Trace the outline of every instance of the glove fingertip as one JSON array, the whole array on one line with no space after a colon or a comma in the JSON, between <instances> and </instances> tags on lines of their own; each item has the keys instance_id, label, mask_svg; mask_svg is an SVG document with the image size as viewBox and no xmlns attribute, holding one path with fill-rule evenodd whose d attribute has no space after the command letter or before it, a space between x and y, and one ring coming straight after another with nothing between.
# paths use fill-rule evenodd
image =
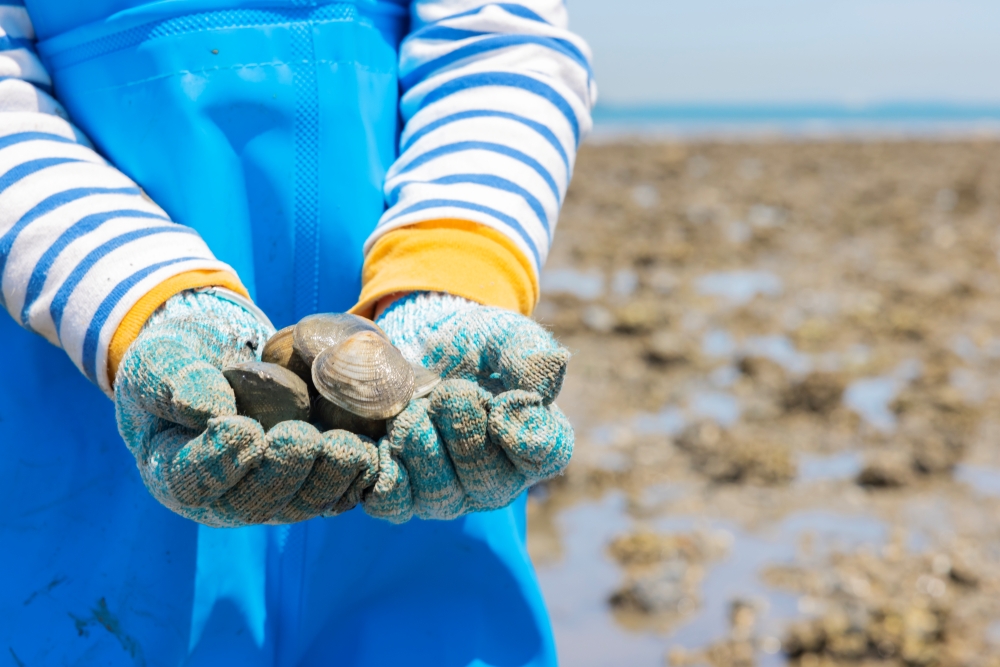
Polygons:
<instances>
[{"instance_id":1,"label":"glove fingertip","mask_svg":"<svg viewBox=\"0 0 1000 667\"><path fill-rule=\"evenodd\" d=\"M511 373L513 381L509 388L537 393L542 399L543 405L549 405L555 400L561 391L565 376L570 354L566 348L560 346L554 350L542 352L533 352L522 356L518 359L509 361L508 365L516 368L517 372Z\"/></svg>"},{"instance_id":2,"label":"glove fingertip","mask_svg":"<svg viewBox=\"0 0 1000 667\"><path fill-rule=\"evenodd\" d=\"M291 445L302 446L308 446L317 445L322 436L318 429L310 423L298 420L289 420L276 424L267 431L267 441L269 446L287 446Z\"/></svg>"},{"instance_id":3,"label":"glove fingertip","mask_svg":"<svg viewBox=\"0 0 1000 667\"><path fill-rule=\"evenodd\" d=\"M165 418L195 428L204 428L210 419L237 415L235 393L219 369L205 362L196 362L189 365L170 382L170 401Z\"/></svg>"},{"instance_id":4,"label":"glove fingertip","mask_svg":"<svg viewBox=\"0 0 1000 667\"><path fill-rule=\"evenodd\" d=\"M551 403L560 392L570 356L569 350L558 342L550 332L534 321L519 315L504 313L490 328L495 332L491 339L492 355L506 390L521 390L537 392L542 397L545 404Z\"/></svg>"},{"instance_id":5,"label":"glove fingertip","mask_svg":"<svg viewBox=\"0 0 1000 667\"><path fill-rule=\"evenodd\" d=\"M570 422L556 405L544 405L542 397L533 392L514 390L497 396L492 400L488 425L489 436L500 445L517 468L534 482L560 473L568 464L573 452L575 436Z\"/></svg>"},{"instance_id":6,"label":"glove fingertip","mask_svg":"<svg viewBox=\"0 0 1000 667\"><path fill-rule=\"evenodd\" d=\"M200 433L178 426L168 428L153 437L143 456L137 456L137 463L144 483L154 497L167 507L189 518L206 523L206 506L224 493L254 465L264 449L264 432L254 420L242 416L210 420L207 429Z\"/></svg>"},{"instance_id":7,"label":"glove fingertip","mask_svg":"<svg viewBox=\"0 0 1000 667\"><path fill-rule=\"evenodd\" d=\"M389 437L384 437L380 442L378 448L379 470L375 484L366 493L363 500L364 511L370 516L386 520L395 524L406 523L413 515L413 504L408 473L405 468L392 458Z\"/></svg>"}]
</instances>

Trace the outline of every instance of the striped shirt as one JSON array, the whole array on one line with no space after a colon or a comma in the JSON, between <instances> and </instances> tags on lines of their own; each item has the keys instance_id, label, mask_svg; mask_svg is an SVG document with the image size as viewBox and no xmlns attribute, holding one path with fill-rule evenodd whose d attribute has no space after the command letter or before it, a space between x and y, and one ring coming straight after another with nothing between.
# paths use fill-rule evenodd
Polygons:
<instances>
[{"instance_id":1,"label":"striped shirt","mask_svg":"<svg viewBox=\"0 0 1000 667\"><path fill-rule=\"evenodd\" d=\"M401 114L404 120L399 157L385 179L386 212L364 248L392 229L426 220L454 218L477 222L504 233L530 260L537 274L547 254L578 145L590 126L589 111L595 96L587 45L567 30L564 0L524 0L514 3L473 0L416 0L411 4L412 26L400 50ZM107 348L119 322L140 298L169 277L192 270L232 270L217 260L196 231L174 222L127 177L98 155L52 95L51 81L34 49L34 32L26 9L15 1L0 1L0 125L0 302L17 322L65 349L75 364L110 396L112 390L106 376Z\"/></svg>"}]
</instances>

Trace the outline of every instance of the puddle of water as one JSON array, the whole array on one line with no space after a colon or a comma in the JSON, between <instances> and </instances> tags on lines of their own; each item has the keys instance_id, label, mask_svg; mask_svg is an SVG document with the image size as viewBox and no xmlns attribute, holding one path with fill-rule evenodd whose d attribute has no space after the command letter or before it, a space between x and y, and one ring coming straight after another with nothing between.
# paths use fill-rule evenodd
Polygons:
<instances>
[{"instance_id":1,"label":"puddle of water","mask_svg":"<svg viewBox=\"0 0 1000 667\"><path fill-rule=\"evenodd\" d=\"M798 616L798 596L769 588L760 581L759 574L769 565L794 563L800 536L808 533L812 536L815 557L824 557L833 552L853 550L864 544L879 546L885 543L888 531L882 523L869 517L844 515L823 511L811 511L794 515L774 526L758 533L749 533L722 522L709 523L713 530L727 530L734 538L727 557L720 563L710 565L701 589L702 605L697 614L675 628L672 634L684 648L694 649L726 637L729 629L729 610L731 601L738 598L754 601L761 607L757 630L760 636L781 637L787 620ZM658 524L658 528L669 531L690 530L697 525L694 519L668 519ZM785 665L784 657L760 654L757 662L761 665Z\"/></svg>"},{"instance_id":2,"label":"puddle of water","mask_svg":"<svg viewBox=\"0 0 1000 667\"><path fill-rule=\"evenodd\" d=\"M724 427L731 427L739 420L742 410L738 400L734 395L716 391L698 391L692 395L688 405L689 410L694 416L705 419L709 419Z\"/></svg>"},{"instance_id":3,"label":"puddle of water","mask_svg":"<svg viewBox=\"0 0 1000 667\"><path fill-rule=\"evenodd\" d=\"M568 294L585 301L595 300L603 295L605 290L605 275L597 269L580 270L572 268L564 268L562 269L545 269L540 276L540 287L542 292L546 294Z\"/></svg>"},{"instance_id":4,"label":"puddle of water","mask_svg":"<svg viewBox=\"0 0 1000 667\"><path fill-rule=\"evenodd\" d=\"M988 497L1000 497L1000 469L977 465L959 463L955 468L953 475L955 480L967 484L978 494Z\"/></svg>"},{"instance_id":5,"label":"puddle of water","mask_svg":"<svg viewBox=\"0 0 1000 667\"><path fill-rule=\"evenodd\" d=\"M719 329L714 329L705 333L702 339L702 351L706 356L719 358L730 357L736 352L736 344L732 336L726 331Z\"/></svg>"},{"instance_id":6,"label":"puddle of water","mask_svg":"<svg viewBox=\"0 0 1000 667\"><path fill-rule=\"evenodd\" d=\"M657 413L639 413L624 423L603 424L590 429L588 433L589 441L601 448L608 447L628 442L635 435L662 435L672 437L682 433L687 421L682 411L678 407L670 406Z\"/></svg>"},{"instance_id":7,"label":"puddle of water","mask_svg":"<svg viewBox=\"0 0 1000 667\"><path fill-rule=\"evenodd\" d=\"M921 371L920 362L914 359L904 360L890 375L859 379L848 385L843 396L844 405L855 412L867 423L883 433L890 433L895 430L897 423L896 415L890 410L889 406L906 384L919 377Z\"/></svg>"},{"instance_id":8,"label":"puddle of water","mask_svg":"<svg viewBox=\"0 0 1000 667\"><path fill-rule=\"evenodd\" d=\"M675 407L669 407L657 413L642 413L634 417L632 424L635 431L643 435L659 435L676 436L682 432L686 424L686 420L681 410Z\"/></svg>"},{"instance_id":9,"label":"puddle of water","mask_svg":"<svg viewBox=\"0 0 1000 667\"><path fill-rule=\"evenodd\" d=\"M550 613L561 665L568 667L602 667L621 664L637 667L662 667L666 646L664 639L651 634L631 633L619 627L610 615L606 602L620 583L621 574L617 566L606 554L607 545L617 536L628 531L631 523L625 513L625 500L621 494L612 494L597 503L587 503L575 506L560 514L557 520L565 556L561 563L538 567L538 577Z\"/></svg>"},{"instance_id":10,"label":"puddle of water","mask_svg":"<svg viewBox=\"0 0 1000 667\"><path fill-rule=\"evenodd\" d=\"M889 405L899 392L901 388L900 383L896 379L889 377L877 377L856 380L847 387L843 396L843 402L847 407L855 412L866 422L878 430L889 433L895 430L897 423L896 415L889 409Z\"/></svg>"},{"instance_id":11,"label":"puddle of water","mask_svg":"<svg viewBox=\"0 0 1000 667\"><path fill-rule=\"evenodd\" d=\"M784 209L772 206L758 204L750 207L747 217L748 222L755 228L764 229L770 229L782 225L787 217L787 213Z\"/></svg>"},{"instance_id":12,"label":"puddle of water","mask_svg":"<svg viewBox=\"0 0 1000 667\"><path fill-rule=\"evenodd\" d=\"M715 369L709 375L710 382L717 387L722 388L726 388L732 386L739 378L741 374L738 368L733 365L726 365Z\"/></svg>"},{"instance_id":13,"label":"puddle of water","mask_svg":"<svg viewBox=\"0 0 1000 667\"><path fill-rule=\"evenodd\" d=\"M969 368L964 368L958 367L951 370L949 378L950 385L957 390L966 401L973 404L981 404L988 396L989 390L986 380L980 374Z\"/></svg>"},{"instance_id":14,"label":"puddle of water","mask_svg":"<svg viewBox=\"0 0 1000 667\"><path fill-rule=\"evenodd\" d=\"M668 406L656 413L638 413L626 421L601 425L591 428L588 432L589 441L603 448L628 442L634 435L675 437L680 434L692 419L708 419L725 428L733 426L739 419L742 413L742 408L737 398L731 394L715 390L696 390L691 393L684 409L674 405Z\"/></svg>"},{"instance_id":15,"label":"puddle of water","mask_svg":"<svg viewBox=\"0 0 1000 667\"><path fill-rule=\"evenodd\" d=\"M763 357L772 360L791 374L798 376L806 374L815 366L810 356L797 350L794 344L787 336L779 335L757 336L749 337L739 343L727 331L720 329L711 329L702 336L702 353L712 358L732 358L738 355Z\"/></svg>"},{"instance_id":16,"label":"puddle of water","mask_svg":"<svg viewBox=\"0 0 1000 667\"><path fill-rule=\"evenodd\" d=\"M632 188L631 195L632 199L635 204L642 208L647 209L653 208L657 206L660 200L659 192L656 187L650 184L640 184Z\"/></svg>"},{"instance_id":17,"label":"puddle of water","mask_svg":"<svg viewBox=\"0 0 1000 667\"><path fill-rule=\"evenodd\" d=\"M711 296L718 296L738 305L748 303L758 295L769 296L779 296L783 290L783 285L781 279L772 273L761 271L734 271L713 273L702 276L696 282L696 288L700 293Z\"/></svg>"},{"instance_id":18,"label":"puddle of water","mask_svg":"<svg viewBox=\"0 0 1000 667\"><path fill-rule=\"evenodd\" d=\"M771 360L781 366L792 375L803 375L809 372L813 365L809 356L798 351L788 337L780 335L750 337L744 343L741 350L744 354L763 357Z\"/></svg>"},{"instance_id":19,"label":"puddle of water","mask_svg":"<svg viewBox=\"0 0 1000 667\"><path fill-rule=\"evenodd\" d=\"M974 363L980 358L979 349L975 342L968 336L964 334L958 334L951 339L950 346L952 351L958 356L968 363Z\"/></svg>"},{"instance_id":20,"label":"puddle of water","mask_svg":"<svg viewBox=\"0 0 1000 667\"><path fill-rule=\"evenodd\" d=\"M988 642L994 645L1000 645L1000 621L994 621L988 625L985 631L985 637Z\"/></svg>"},{"instance_id":21,"label":"puddle of water","mask_svg":"<svg viewBox=\"0 0 1000 667\"><path fill-rule=\"evenodd\" d=\"M616 624L606 602L623 580L623 574L607 554L607 545L616 537L628 533L635 523L627 514L623 495L615 492L599 502L582 503L567 510L557 518L565 555L561 562L538 567L538 575L551 615L562 666L583 667L622 664L638 667L661 667L668 649L678 644L688 649L696 649L726 637L729 630L729 608L735 598L749 599L759 606L758 635L781 637L785 623L796 615L801 606L798 596L770 589L759 580L760 571L769 565L794 562L800 538L807 533L812 537L814 557L824 557L835 550L848 552L866 543L878 547L884 544L888 533L886 526L872 517L812 511L795 514L765 530L751 534L727 522L688 517L666 517L653 523L653 528L665 532L709 531L731 535L731 547L724 559L706 564L707 572L700 589L701 608L666 634L627 631ZM758 653L758 664L767 667L785 664L783 656Z\"/></svg>"},{"instance_id":22,"label":"puddle of water","mask_svg":"<svg viewBox=\"0 0 1000 667\"><path fill-rule=\"evenodd\" d=\"M698 490L696 485L691 483L661 483L647 486L643 489L638 499L640 507L646 509L658 509L667 504L682 500Z\"/></svg>"},{"instance_id":23,"label":"puddle of water","mask_svg":"<svg viewBox=\"0 0 1000 667\"><path fill-rule=\"evenodd\" d=\"M617 296L627 297L633 294L638 287L639 279L638 275L633 269L620 269L612 275L611 288L613 293Z\"/></svg>"},{"instance_id":24,"label":"puddle of water","mask_svg":"<svg viewBox=\"0 0 1000 667\"><path fill-rule=\"evenodd\" d=\"M843 452L837 454L826 456L804 453L798 457L798 470L797 483L806 484L821 481L828 481L847 480L856 478L863 466L863 456L857 452Z\"/></svg>"}]
</instances>

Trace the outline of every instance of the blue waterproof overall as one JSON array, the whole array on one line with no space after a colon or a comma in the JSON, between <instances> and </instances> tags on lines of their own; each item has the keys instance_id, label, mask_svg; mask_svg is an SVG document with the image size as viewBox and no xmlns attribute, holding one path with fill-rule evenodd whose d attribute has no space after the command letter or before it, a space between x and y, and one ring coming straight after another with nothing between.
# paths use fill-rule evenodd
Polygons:
<instances>
[{"instance_id":1,"label":"blue waterproof overall","mask_svg":"<svg viewBox=\"0 0 1000 667\"><path fill-rule=\"evenodd\" d=\"M0 665L470 665L554 665L552 634L525 547L524 497L509 509L447 522L412 521L399 527L369 518L361 510L291 526L212 530L176 516L150 498L116 429L112 404L73 367L64 353L2 316L0 330L4 359L0 379ZM409 23L405 0L343 2L204 0L27 0L39 39L38 50L54 79L56 94L79 126L110 161L140 184L175 220L198 230L219 258L234 267L259 304L279 328L310 312L346 310L359 293L363 243L383 211L382 180L396 153L398 131L397 51Z\"/></svg>"}]
</instances>

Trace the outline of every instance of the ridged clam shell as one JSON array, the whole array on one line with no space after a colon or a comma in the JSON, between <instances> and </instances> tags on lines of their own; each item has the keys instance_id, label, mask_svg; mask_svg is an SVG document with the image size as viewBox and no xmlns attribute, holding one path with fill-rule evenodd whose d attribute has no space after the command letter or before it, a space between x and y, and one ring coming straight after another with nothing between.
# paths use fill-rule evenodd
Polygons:
<instances>
[{"instance_id":1,"label":"ridged clam shell","mask_svg":"<svg viewBox=\"0 0 1000 667\"><path fill-rule=\"evenodd\" d=\"M347 313L320 313L304 317L293 327L293 346L295 350L308 365L312 366L317 356L325 350L362 331L373 332L387 340L385 333L370 320Z\"/></svg>"},{"instance_id":2,"label":"ridged clam shell","mask_svg":"<svg viewBox=\"0 0 1000 667\"><path fill-rule=\"evenodd\" d=\"M295 373L307 384L311 382L311 368L294 349L293 340L293 333L295 326L291 325L276 332L267 342L262 353L262 361L279 365Z\"/></svg>"},{"instance_id":3,"label":"ridged clam shell","mask_svg":"<svg viewBox=\"0 0 1000 667\"><path fill-rule=\"evenodd\" d=\"M224 369L223 373L233 390L236 397L237 410L241 414L257 420L266 430L283 421L296 420L308 421L310 412L310 401L308 388L305 382L293 372L277 364L262 362L247 362Z\"/></svg>"},{"instance_id":4,"label":"ridged clam shell","mask_svg":"<svg viewBox=\"0 0 1000 667\"><path fill-rule=\"evenodd\" d=\"M414 372L414 388L411 400L428 395L441 381L441 377L437 373L426 368L419 364L411 362L411 366Z\"/></svg>"},{"instance_id":5,"label":"ridged clam shell","mask_svg":"<svg viewBox=\"0 0 1000 667\"><path fill-rule=\"evenodd\" d=\"M313 419L318 422L323 431L335 429L345 430L360 435L364 435L376 441L386 434L387 425L384 419L374 420L365 418L355 414L321 397L314 399L312 411Z\"/></svg>"},{"instance_id":6,"label":"ridged clam shell","mask_svg":"<svg viewBox=\"0 0 1000 667\"><path fill-rule=\"evenodd\" d=\"M414 386L414 370L398 350L387 339L372 331L361 331L318 354L312 366L313 382L318 392L326 399L343 408L368 419L387 419L401 412L412 397Z\"/></svg>"}]
</instances>

